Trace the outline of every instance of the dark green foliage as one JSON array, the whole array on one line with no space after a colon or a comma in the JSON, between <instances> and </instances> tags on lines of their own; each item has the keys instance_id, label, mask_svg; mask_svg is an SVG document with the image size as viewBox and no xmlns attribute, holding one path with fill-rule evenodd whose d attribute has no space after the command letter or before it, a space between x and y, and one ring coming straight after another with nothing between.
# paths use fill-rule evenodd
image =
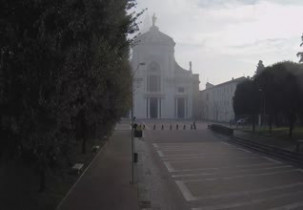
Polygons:
<instances>
[{"instance_id":1,"label":"dark green foliage","mask_svg":"<svg viewBox=\"0 0 303 210\"><path fill-rule=\"evenodd\" d=\"M260 88L264 90L264 96L266 100L269 114L271 119L276 118L274 119L285 119L288 121L289 129L289 135L291 138L293 129L299 110L303 108L300 104L302 93L300 87L298 77L301 73L301 71L298 64L291 62L281 62L276 64L275 64L270 67L266 68L264 72L256 78L256 80ZM275 122L279 124L279 120Z\"/></svg>"},{"instance_id":2,"label":"dark green foliage","mask_svg":"<svg viewBox=\"0 0 303 210\"><path fill-rule=\"evenodd\" d=\"M246 80L238 84L236 89L234 98L233 99L233 105L235 112L236 116L240 116L249 115L251 119L253 126L253 131L255 131L256 117L257 115L260 111L261 106L260 99L260 92L256 84L253 80L249 79Z\"/></svg>"},{"instance_id":3,"label":"dark green foliage","mask_svg":"<svg viewBox=\"0 0 303 210\"><path fill-rule=\"evenodd\" d=\"M283 62L280 62L266 68L259 74L255 76L253 80L248 80L243 83L238 85L235 95L234 104L235 114L250 114L255 113L264 114L268 119L269 128L271 129L273 122L279 126L287 123L289 127L289 136L291 137L294 126L297 118L302 118L303 104L303 90L302 86L303 76L303 72L302 65L292 62L287 61ZM257 110L257 107L262 107L258 103L263 105L263 108Z\"/></svg>"},{"instance_id":4,"label":"dark green foliage","mask_svg":"<svg viewBox=\"0 0 303 210\"><path fill-rule=\"evenodd\" d=\"M85 152L85 145L87 140L101 138L110 132L112 127L120 117L126 114L130 106L131 75L128 60L129 45L130 41L126 37L128 33L136 31L136 14L128 15L125 10L135 6L135 0L109 0L105 1L95 0L55 0L51 1L41 0L17 1L1 0L0 19L0 113L1 125L0 156L13 157L22 157L32 163L38 164L42 182L45 177L45 167L60 155L67 156L69 142L76 138L83 142L82 152ZM44 181L41 185L41 191L44 186Z\"/></svg>"}]
</instances>

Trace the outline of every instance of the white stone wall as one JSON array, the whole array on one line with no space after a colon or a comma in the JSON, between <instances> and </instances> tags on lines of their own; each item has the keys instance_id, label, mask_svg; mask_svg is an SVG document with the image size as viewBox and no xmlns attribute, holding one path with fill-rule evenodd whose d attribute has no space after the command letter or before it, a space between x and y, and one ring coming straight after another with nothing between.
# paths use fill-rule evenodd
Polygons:
<instances>
[{"instance_id":1,"label":"white stone wall","mask_svg":"<svg viewBox=\"0 0 303 210\"><path fill-rule=\"evenodd\" d=\"M235 116L233 108L233 99L237 84L246 78L242 77L241 78L235 79L206 89L200 92L200 98L199 103L201 110L200 114L202 119L209 121L226 122L230 122L230 120L234 120Z\"/></svg>"}]
</instances>

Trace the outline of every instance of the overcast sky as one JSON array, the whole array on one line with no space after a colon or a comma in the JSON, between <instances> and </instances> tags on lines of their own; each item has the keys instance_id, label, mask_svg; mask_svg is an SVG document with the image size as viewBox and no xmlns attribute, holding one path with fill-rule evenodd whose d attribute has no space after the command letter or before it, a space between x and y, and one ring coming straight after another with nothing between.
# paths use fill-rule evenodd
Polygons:
<instances>
[{"instance_id":1,"label":"overcast sky","mask_svg":"<svg viewBox=\"0 0 303 210\"><path fill-rule=\"evenodd\" d=\"M156 24L160 30L173 38L176 43L175 50L175 56L176 60L183 68L188 69L190 60L193 64L193 72L200 74L200 89L204 89L205 85L207 81L213 84L217 84L242 76L253 76L257 64L259 60L263 60L265 66L284 60L298 61L296 54L300 49L301 36L303 31L302 23L303 19L303 0L137 0L137 10L139 11L146 7L148 10L141 18L143 22L140 27L143 32L151 25L151 17L155 13L157 17Z\"/></svg>"}]
</instances>

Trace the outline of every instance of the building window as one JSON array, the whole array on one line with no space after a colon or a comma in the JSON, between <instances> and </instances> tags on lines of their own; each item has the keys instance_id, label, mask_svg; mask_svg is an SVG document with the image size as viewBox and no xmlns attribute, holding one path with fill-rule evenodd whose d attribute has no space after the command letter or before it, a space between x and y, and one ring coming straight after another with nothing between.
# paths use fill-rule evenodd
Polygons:
<instances>
[{"instance_id":1,"label":"building window","mask_svg":"<svg viewBox=\"0 0 303 210\"><path fill-rule=\"evenodd\" d=\"M185 91L184 87L179 87L178 90L179 93L184 93Z\"/></svg>"},{"instance_id":2,"label":"building window","mask_svg":"<svg viewBox=\"0 0 303 210\"><path fill-rule=\"evenodd\" d=\"M147 86L147 90L151 92L159 92L160 90L160 76L158 75L149 75L148 77Z\"/></svg>"},{"instance_id":3,"label":"building window","mask_svg":"<svg viewBox=\"0 0 303 210\"><path fill-rule=\"evenodd\" d=\"M155 62L153 62L148 66L147 71L147 91L152 92L160 92L161 90L161 77L160 66Z\"/></svg>"}]
</instances>

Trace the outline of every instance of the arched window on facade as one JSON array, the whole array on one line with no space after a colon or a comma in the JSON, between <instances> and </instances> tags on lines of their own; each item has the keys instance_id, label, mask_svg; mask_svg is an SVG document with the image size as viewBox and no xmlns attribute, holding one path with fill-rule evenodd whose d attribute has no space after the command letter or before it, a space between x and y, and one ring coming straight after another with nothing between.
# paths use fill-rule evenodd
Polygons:
<instances>
[{"instance_id":1,"label":"arched window on facade","mask_svg":"<svg viewBox=\"0 0 303 210\"><path fill-rule=\"evenodd\" d=\"M153 62L148 66L147 71L147 91L152 92L160 92L161 88L161 73L159 64L155 63L157 62Z\"/></svg>"}]
</instances>

